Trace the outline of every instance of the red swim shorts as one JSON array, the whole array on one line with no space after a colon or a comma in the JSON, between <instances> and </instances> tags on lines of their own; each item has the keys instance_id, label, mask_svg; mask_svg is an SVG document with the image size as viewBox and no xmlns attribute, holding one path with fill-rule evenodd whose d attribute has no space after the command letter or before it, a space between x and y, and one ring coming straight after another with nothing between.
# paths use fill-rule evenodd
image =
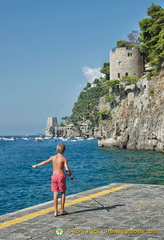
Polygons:
<instances>
[{"instance_id":1,"label":"red swim shorts","mask_svg":"<svg viewBox=\"0 0 164 240\"><path fill-rule=\"evenodd\" d=\"M63 173L54 173L51 178L51 191L57 191L61 190L59 191L64 192L66 189L66 175Z\"/></svg>"}]
</instances>

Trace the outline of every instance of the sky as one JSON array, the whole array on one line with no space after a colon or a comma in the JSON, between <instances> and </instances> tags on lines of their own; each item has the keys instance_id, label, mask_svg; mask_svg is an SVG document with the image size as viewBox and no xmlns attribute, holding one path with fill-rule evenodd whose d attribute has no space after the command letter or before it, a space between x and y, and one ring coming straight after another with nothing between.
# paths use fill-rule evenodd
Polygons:
<instances>
[{"instance_id":1,"label":"sky","mask_svg":"<svg viewBox=\"0 0 164 240\"><path fill-rule=\"evenodd\" d=\"M44 134L46 123L48 117L57 117L59 123L62 117L71 115L74 104L77 100L80 93L88 82L92 82L96 78L101 76L99 71L103 66L103 62L109 62L109 51L116 46L117 40L128 40L127 35L133 30L140 31L138 22L144 18L148 17L146 12L148 7L153 3L158 4L164 8L164 0L140 0L136 1L128 0L35 0L0 0L0 89L0 136L11 135L21 135Z\"/></svg>"}]
</instances>

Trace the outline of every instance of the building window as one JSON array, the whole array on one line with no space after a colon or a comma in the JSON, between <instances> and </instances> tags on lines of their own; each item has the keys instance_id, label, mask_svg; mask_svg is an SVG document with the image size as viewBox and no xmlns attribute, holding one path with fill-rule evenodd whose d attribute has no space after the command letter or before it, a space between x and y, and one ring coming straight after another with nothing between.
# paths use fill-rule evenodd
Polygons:
<instances>
[{"instance_id":1,"label":"building window","mask_svg":"<svg viewBox=\"0 0 164 240\"><path fill-rule=\"evenodd\" d=\"M128 76L128 72L127 73L126 71L125 76Z\"/></svg>"},{"instance_id":2,"label":"building window","mask_svg":"<svg viewBox=\"0 0 164 240\"><path fill-rule=\"evenodd\" d=\"M118 78L120 78L120 73L118 73Z\"/></svg>"},{"instance_id":3,"label":"building window","mask_svg":"<svg viewBox=\"0 0 164 240\"><path fill-rule=\"evenodd\" d=\"M130 57L132 56L132 53L128 53L127 56Z\"/></svg>"},{"instance_id":4,"label":"building window","mask_svg":"<svg viewBox=\"0 0 164 240\"><path fill-rule=\"evenodd\" d=\"M119 60L118 65L121 65L123 63L120 61Z\"/></svg>"}]
</instances>

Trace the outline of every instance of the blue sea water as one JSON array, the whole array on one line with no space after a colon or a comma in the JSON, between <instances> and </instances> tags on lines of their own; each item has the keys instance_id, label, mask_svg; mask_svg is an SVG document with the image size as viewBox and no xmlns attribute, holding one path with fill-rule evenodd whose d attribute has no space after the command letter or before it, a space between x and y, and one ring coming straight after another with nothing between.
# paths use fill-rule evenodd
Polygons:
<instances>
[{"instance_id":1,"label":"blue sea water","mask_svg":"<svg viewBox=\"0 0 164 240\"><path fill-rule=\"evenodd\" d=\"M102 148L98 147L97 140L86 140L73 142L71 141L64 142L66 149L64 156L68 158L70 168L73 173L73 175L80 185L79 187L74 181L67 177L67 195L73 194L85 190L91 189L109 184L114 182L129 183L152 184L164 184L164 154L151 151L130 151L125 149L113 148ZM57 144L63 142L59 140L55 142L50 140L48 140L41 142L35 142L33 138L27 141L19 138L15 141L6 141L0 140L0 215L8 213L44 202L52 200L53 194L50 189L50 180L52 173L52 167L51 163L45 165L34 169L31 166L47 159L52 155L56 154L56 148Z\"/></svg>"}]
</instances>

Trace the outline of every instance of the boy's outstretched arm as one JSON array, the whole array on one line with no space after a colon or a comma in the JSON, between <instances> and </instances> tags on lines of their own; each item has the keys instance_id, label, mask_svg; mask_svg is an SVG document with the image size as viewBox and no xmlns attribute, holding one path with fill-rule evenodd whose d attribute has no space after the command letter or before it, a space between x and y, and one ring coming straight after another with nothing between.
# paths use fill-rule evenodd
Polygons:
<instances>
[{"instance_id":1,"label":"boy's outstretched arm","mask_svg":"<svg viewBox=\"0 0 164 240\"><path fill-rule=\"evenodd\" d=\"M51 157L47 160L43 161L38 164L34 165L32 165L32 168L36 168L36 167L44 165L50 162L51 160L52 162L52 157Z\"/></svg>"}]
</instances>

